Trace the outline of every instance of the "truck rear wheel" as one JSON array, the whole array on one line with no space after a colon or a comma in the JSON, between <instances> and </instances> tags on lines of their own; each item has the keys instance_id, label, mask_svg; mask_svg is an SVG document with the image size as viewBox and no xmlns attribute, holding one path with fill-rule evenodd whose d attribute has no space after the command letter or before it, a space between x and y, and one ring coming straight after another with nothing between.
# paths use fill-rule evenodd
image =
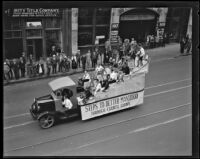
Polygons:
<instances>
[{"instance_id":1,"label":"truck rear wheel","mask_svg":"<svg viewBox=\"0 0 200 159\"><path fill-rule=\"evenodd\" d=\"M53 115L48 115L50 114L42 116L39 120L39 124L41 128L45 129L49 128L53 126L55 122L55 119Z\"/></svg>"}]
</instances>

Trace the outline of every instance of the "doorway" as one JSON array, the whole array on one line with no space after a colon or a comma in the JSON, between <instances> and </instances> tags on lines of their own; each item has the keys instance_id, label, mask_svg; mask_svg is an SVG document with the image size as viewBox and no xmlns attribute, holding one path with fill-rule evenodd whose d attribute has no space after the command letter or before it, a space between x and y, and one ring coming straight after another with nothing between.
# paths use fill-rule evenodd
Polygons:
<instances>
[{"instance_id":1,"label":"doorway","mask_svg":"<svg viewBox=\"0 0 200 159\"><path fill-rule=\"evenodd\" d=\"M134 10L130 10L124 13L120 16L119 31L119 35L123 40L127 38L131 40L131 38L133 38L139 43L145 42L146 40L147 35L152 35L156 34L156 27L157 21L159 14L152 10L146 9L132 9Z\"/></svg>"},{"instance_id":2,"label":"doorway","mask_svg":"<svg viewBox=\"0 0 200 159\"><path fill-rule=\"evenodd\" d=\"M156 33L156 21L150 20L137 20L133 21L121 21L119 27L119 34L120 36L123 40L127 38L131 40L131 38L134 38L138 43L145 42L146 40L147 35L151 35Z\"/></svg>"},{"instance_id":3,"label":"doorway","mask_svg":"<svg viewBox=\"0 0 200 159\"><path fill-rule=\"evenodd\" d=\"M31 53L36 61L40 59L40 57L44 56L43 55L42 50L43 50L42 39L28 39L27 42L27 52L28 58Z\"/></svg>"}]
</instances>

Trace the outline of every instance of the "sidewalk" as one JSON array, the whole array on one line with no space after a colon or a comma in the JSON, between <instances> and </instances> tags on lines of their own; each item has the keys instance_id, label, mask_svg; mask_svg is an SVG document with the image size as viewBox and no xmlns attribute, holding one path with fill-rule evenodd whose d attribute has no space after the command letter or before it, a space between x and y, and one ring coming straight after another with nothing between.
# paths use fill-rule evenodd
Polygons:
<instances>
[{"instance_id":1,"label":"sidewalk","mask_svg":"<svg viewBox=\"0 0 200 159\"><path fill-rule=\"evenodd\" d=\"M151 58L151 60L166 59L170 58L174 58L174 57L179 55L179 44L175 43L172 43L168 44L164 47L160 47L152 49L145 50L149 55ZM45 75L34 77L30 78L30 77L21 78L17 80L11 80L8 82L4 81L4 86L13 84L25 82L37 80L42 79L44 79L56 77L68 76L74 74L81 73L83 72L82 68L79 68L75 71L74 72L71 68L69 72L66 72L54 74L48 75L50 76ZM94 69L95 68L90 68L90 69L86 71L93 71Z\"/></svg>"}]
</instances>

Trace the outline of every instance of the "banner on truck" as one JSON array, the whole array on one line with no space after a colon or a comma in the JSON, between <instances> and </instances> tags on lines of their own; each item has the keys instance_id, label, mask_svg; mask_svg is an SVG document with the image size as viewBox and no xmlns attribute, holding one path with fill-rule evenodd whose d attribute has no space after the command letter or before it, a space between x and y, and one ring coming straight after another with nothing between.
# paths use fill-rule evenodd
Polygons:
<instances>
[{"instance_id":1,"label":"banner on truck","mask_svg":"<svg viewBox=\"0 0 200 159\"><path fill-rule=\"evenodd\" d=\"M90 104L83 106L81 106L81 110L82 120L86 120L92 118L106 114L117 111L129 108L143 103L144 93L144 91L140 91L142 92L131 93L117 97L112 98Z\"/></svg>"}]
</instances>

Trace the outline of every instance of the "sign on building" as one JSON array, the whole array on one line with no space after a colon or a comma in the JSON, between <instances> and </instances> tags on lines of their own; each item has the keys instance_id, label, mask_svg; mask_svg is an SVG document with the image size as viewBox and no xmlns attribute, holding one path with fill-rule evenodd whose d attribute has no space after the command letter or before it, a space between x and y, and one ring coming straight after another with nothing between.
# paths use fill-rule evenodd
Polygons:
<instances>
[{"instance_id":1,"label":"sign on building","mask_svg":"<svg viewBox=\"0 0 200 159\"><path fill-rule=\"evenodd\" d=\"M9 9L5 10L5 14L9 15L7 16L16 17L56 17L60 16L60 10L57 8L53 9L55 8L48 9L44 8L35 8L37 9L29 8L16 8L12 9Z\"/></svg>"}]
</instances>

